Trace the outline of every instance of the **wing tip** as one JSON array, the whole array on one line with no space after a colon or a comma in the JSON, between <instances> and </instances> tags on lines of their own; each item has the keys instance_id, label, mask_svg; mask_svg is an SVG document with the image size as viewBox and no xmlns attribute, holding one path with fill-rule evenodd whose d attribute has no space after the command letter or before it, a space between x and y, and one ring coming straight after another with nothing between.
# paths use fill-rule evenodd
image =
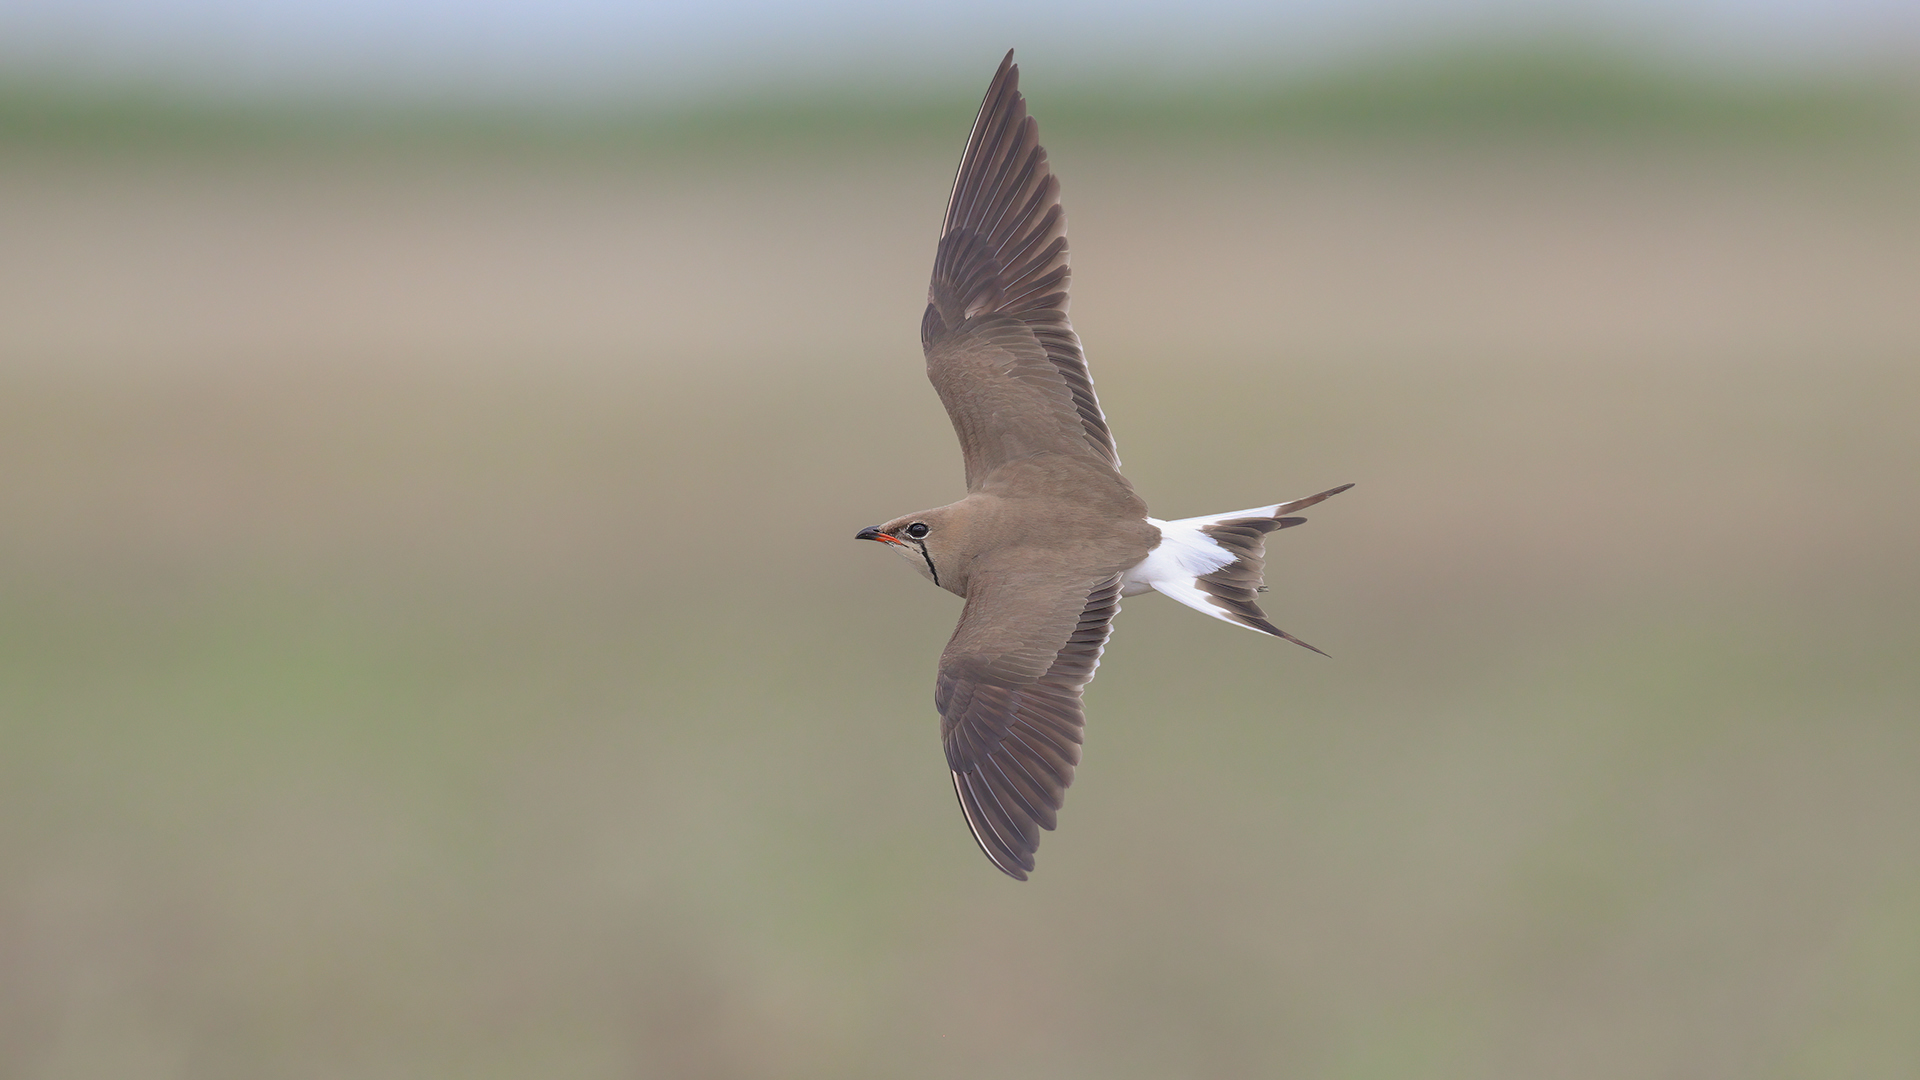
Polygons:
<instances>
[{"instance_id":1,"label":"wing tip","mask_svg":"<svg viewBox=\"0 0 1920 1080\"><path fill-rule=\"evenodd\" d=\"M975 842L996 868L1009 877L1024 883L1035 866L1032 851L1023 852L1015 849L998 834L982 808L976 807L969 797L971 785L965 782L961 771L950 770L956 796Z\"/></svg>"}]
</instances>

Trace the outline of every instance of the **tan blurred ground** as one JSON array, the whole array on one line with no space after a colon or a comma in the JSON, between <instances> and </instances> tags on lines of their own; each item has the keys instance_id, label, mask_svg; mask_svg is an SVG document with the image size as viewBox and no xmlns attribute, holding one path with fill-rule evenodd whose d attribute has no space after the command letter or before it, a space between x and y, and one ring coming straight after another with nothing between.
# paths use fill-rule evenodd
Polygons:
<instances>
[{"instance_id":1,"label":"tan blurred ground","mask_svg":"<svg viewBox=\"0 0 1920 1080\"><path fill-rule=\"evenodd\" d=\"M1213 145L1053 139L1075 248L1075 316L1131 476L1160 515L1206 513L1359 483L1274 544L1275 621L1334 654L1330 662L1143 597L1130 603L1092 689L1085 768L1031 884L1003 881L970 844L941 770L930 672L958 606L851 533L959 493L952 434L920 372L915 332L950 156L919 145L766 156L15 155L0 168L0 1076L65 1077L1908 1077L1920 1071L1920 675L1920 165L1888 148L1579 143Z\"/></svg>"}]
</instances>

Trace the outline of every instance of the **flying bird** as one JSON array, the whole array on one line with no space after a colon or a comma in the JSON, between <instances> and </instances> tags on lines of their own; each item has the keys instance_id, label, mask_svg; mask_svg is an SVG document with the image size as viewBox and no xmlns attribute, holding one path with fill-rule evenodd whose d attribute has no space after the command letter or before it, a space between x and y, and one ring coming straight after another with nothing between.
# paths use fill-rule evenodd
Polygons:
<instances>
[{"instance_id":1,"label":"flying bird","mask_svg":"<svg viewBox=\"0 0 1920 1080\"><path fill-rule=\"evenodd\" d=\"M935 694L947 762L966 822L986 856L1006 875L1026 881L1043 830L1052 830L1081 755L1084 687L1093 677L1122 598L1154 590L1209 615L1320 651L1273 625L1260 607L1266 534L1304 521L1292 514L1347 489L1348 485L1276 505L1171 521L1154 519L1125 477L1068 313L1069 266L1059 187L1017 84L1019 71L1009 50L991 83L968 138L947 205L921 329L927 373L950 417L964 458L967 495L957 502L862 529L855 538L888 544L935 584L966 599L958 624L940 659Z\"/></svg>"}]
</instances>

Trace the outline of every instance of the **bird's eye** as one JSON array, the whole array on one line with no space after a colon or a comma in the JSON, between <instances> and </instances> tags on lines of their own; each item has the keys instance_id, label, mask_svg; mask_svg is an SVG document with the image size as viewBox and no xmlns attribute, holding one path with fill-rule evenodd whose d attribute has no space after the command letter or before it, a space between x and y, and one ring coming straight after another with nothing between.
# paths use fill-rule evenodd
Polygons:
<instances>
[{"instance_id":1,"label":"bird's eye","mask_svg":"<svg viewBox=\"0 0 1920 1080\"><path fill-rule=\"evenodd\" d=\"M908 536L916 539L925 537L929 533L929 528L925 523L916 522L909 525L905 531Z\"/></svg>"}]
</instances>

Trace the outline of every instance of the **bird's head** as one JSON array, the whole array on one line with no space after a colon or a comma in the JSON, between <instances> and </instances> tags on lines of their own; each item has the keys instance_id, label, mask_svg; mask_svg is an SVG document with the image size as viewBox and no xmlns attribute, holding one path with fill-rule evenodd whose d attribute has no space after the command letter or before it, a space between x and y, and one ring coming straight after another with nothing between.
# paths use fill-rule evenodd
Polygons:
<instances>
[{"instance_id":1,"label":"bird's head","mask_svg":"<svg viewBox=\"0 0 1920 1080\"><path fill-rule=\"evenodd\" d=\"M886 544L909 561L925 577L944 588L953 589L957 569L955 515L952 508L941 508L907 515L881 525L871 526L856 533L855 539L869 540Z\"/></svg>"}]
</instances>

